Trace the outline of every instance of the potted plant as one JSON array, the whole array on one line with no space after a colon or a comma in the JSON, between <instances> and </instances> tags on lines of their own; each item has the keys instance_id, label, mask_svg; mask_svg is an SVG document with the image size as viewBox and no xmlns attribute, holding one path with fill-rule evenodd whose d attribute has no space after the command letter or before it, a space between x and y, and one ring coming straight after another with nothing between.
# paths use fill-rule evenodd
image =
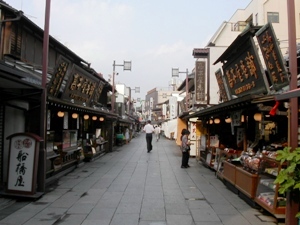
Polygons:
<instances>
[{"instance_id":1,"label":"potted plant","mask_svg":"<svg viewBox=\"0 0 300 225\"><path fill-rule=\"evenodd\" d=\"M274 183L279 185L279 187L278 192L281 194L285 194L289 192L298 192L299 194L300 188L300 147L296 148L293 150L291 150L291 147L286 147L282 150L278 150L277 153L276 159L281 162L279 163L282 165L286 165L286 168L282 168L278 174L277 178L275 179ZM296 215L297 218L300 218L300 213L299 211Z\"/></svg>"}]
</instances>

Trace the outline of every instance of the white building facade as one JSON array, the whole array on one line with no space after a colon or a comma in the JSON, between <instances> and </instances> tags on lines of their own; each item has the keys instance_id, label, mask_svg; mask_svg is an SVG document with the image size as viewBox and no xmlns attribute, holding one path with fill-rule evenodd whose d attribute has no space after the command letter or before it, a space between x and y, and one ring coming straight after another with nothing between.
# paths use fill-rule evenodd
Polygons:
<instances>
[{"instance_id":1,"label":"white building facade","mask_svg":"<svg viewBox=\"0 0 300 225\"><path fill-rule=\"evenodd\" d=\"M223 68L221 62L214 65L214 63L234 40L241 33L248 23L251 23L255 26L263 26L269 22L271 22L278 40L283 56L288 52L288 28L287 1L277 0L252 0L245 9L238 9L228 21L224 21L210 40L206 47L210 49L210 66L210 75L210 88L209 92L210 100L210 104L219 104L219 95L218 91L219 89L215 75L216 70ZM296 34L297 42L300 42L300 0L295 0Z\"/></svg>"}]
</instances>

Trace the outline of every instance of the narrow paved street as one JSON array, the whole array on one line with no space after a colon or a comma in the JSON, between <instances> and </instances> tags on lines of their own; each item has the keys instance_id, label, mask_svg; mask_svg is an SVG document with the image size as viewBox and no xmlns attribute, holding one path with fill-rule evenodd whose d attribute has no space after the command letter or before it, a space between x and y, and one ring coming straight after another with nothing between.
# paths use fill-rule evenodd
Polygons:
<instances>
[{"instance_id":1,"label":"narrow paved street","mask_svg":"<svg viewBox=\"0 0 300 225\"><path fill-rule=\"evenodd\" d=\"M231 191L216 177L214 172L205 167L194 158L190 159L190 169L180 169L181 157L181 152L175 141L162 138L157 142L153 139L153 150L148 154L146 148L145 134L142 133L128 144L118 148L113 152L109 153L94 161L90 162L61 178L51 190L35 202L16 202L0 210L1 219L0 224L21 225L48 225L52 224L69 225L164 225L269 225L278 224L272 216L253 208ZM6 199L0 199L3 203Z\"/></svg>"}]
</instances>

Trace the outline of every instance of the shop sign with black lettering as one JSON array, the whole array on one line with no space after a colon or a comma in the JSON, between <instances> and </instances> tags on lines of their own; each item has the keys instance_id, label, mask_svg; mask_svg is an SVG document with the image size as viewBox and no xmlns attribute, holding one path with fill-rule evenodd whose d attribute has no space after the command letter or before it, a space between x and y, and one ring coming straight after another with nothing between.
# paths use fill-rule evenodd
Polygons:
<instances>
[{"instance_id":1,"label":"shop sign with black lettering","mask_svg":"<svg viewBox=\"0 0 300 225\"><path fill-rule=\"evenodd\" d=\"M97 78L83 69L75 65L74 64L68 80L65 91L63 95L63 99L68 100L69 100L73 99L74 103L81 104L86 103L87 106L89 104L91 100L98 83L99 82Z\"/></svg>"},{"instance_id":2,"label":"shop sign with black lettering","mask_svg":"<svg viewBox=\"0 0 300 225\"><path fill-rule=\"evenodd\" d=\"M186 100L184 98L183 100L179 102L179 104L181 111L182 112L186 111L185 104L186 104Z\"/></svg>"},{"instance_id":3,"label":"shop sign with black lettering","mask_svg":"<svg viewBox=\"0 0 300 225\"><path fill-rule=\"evenodd\" d=\"M268 23L257 32L256 35L267 69L269 74L269 78L272 84L274 90L279 90L283 87L288 85L289 83L288 77L283 58L280 48L279 48L277 39L271 23Z\"/></svg>"},{"instance_id":4,"label":"shop sign with black lettering","mask_svg":"<svg viewBox=\"0 0 300 225\"><path fill-rule=\"evenodd\" d=\"M60 89L66 74L71 63L66 59L64 57L60 56L57 61L57 63L55 67L54 72L48 85L48 95L56 97L59 93Z\"/></svg>"},{"instance_id":5,"label":"shop sign with black lettering","mask_svg":"<svg viewBox=\"0 0 300 225\"><path fill-rule=\"evenodd\" d=\"M256 50L254 42L251 36L242 44L242 51L238 51L234 54L230 58L223 66L224 78L225 78L229 93L231 97L239 97L244 96L250 94L266 94L268 91L266 84L267 82L264 72L262 68L258 54Z\"/></svg>"},{"instance_id":6,"label":"shop sign with black lettering","mask_svg":"<svg viewBox=\"0 0 300 225\"><path fill-rule=\"evenodd\" d=\"M104 86L105 85L103 81L99 81L96 88L94 93L93 100L95 102L99 102Z\"/></svg>"},{"instance_id":7,"label":"shop sign with black lettering","mask_svg":"<svg viewBox=\"0 0 300 225\"><path fill-rule=\"evenodd\" d=\"M220 97L223 102L227 101L229 100L227 92L225 85L225 83L223 75L221 69L218 69L215 73L215 74L219 88L220 93Z\"/></svg>"},{"instance_id":8,"label":"shop sign with black lettering","mask_svg":"<svg viewBox=\"0 0 300 225\"><path fill-rule=\"evenodd\" d=\"M195 98L196 102L206 101L205 100L205 62L203 61L196 61L195 72Z\"/></svg>"}]
</instances>

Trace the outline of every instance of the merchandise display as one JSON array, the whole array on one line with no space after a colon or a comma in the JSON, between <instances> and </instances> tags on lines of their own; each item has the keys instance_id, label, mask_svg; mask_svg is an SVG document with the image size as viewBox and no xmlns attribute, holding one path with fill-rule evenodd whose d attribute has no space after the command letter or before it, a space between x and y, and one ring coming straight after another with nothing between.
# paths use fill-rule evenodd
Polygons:
<instances>
[{"instance_id":1,"label":"merchandise display","mask_svg":"<svg viewBox=\"0 0 300 225\"><path fill-rule=\"evenodd\" d=\"M283 218L285 214L286 197L278 194L278 185L274 184L277 175L281 168L280 164L276 159L276 152L273 147L267 150L254 152L253 150L245 152L245 151L240 152L239 157L231 158L227 156L230 154L223 150L215 157L218 162L217 176L223 179L231 184L239 191L278 218Z\"/></svg>"},{"instance_id":2,"label":"merchandise display","mask_svg":"<svg viewBox=\"0 0 300 225\"><path fill-rule=\"evenodd\" d=\"M259 182L257 188L255 202L278 218L283 218L285 215L285 210L286 200L285 196L278 194L278 184L274 184L276 177L281 169L281 165L277 160L273 158L275 154L270 154L265 155L261 160L259 176ZM268 156L271 155L271 157Z\"/></svg>"}]
</instances>

